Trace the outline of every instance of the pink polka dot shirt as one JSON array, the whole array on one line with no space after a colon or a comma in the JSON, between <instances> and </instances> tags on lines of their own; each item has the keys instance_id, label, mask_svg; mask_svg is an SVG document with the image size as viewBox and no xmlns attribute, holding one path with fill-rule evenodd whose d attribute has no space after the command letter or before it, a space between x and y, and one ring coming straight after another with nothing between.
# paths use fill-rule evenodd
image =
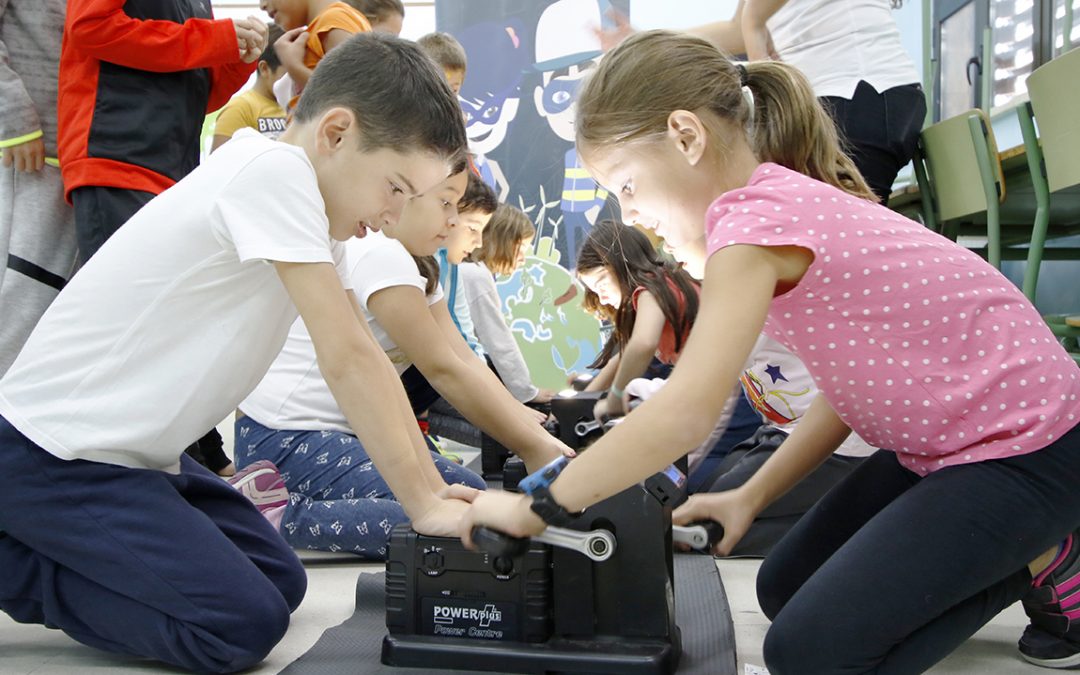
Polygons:
<instances>
[{"instance_id":1,"label":"pink polka dot shirt","mask_svg":"<svg viewBox=\"0 0 1080 675\"><path fill-rule=\"evenodd\" d=\"M1078 423L1077 398L1080 393L1080 370L1054 338L1035 309L1009 280L972 252L891 211L780 166L768 163L758 166L747 187L726 193L711 206L705 219L709 254L730 245L797 246L811 250L816 257L797 286L772 301L764 330L802 358L821 391L838 415L869 444L898 452L901 463L922 476L942 467L1034 452L1050 444Z\"/></svg>"}]
</instances>

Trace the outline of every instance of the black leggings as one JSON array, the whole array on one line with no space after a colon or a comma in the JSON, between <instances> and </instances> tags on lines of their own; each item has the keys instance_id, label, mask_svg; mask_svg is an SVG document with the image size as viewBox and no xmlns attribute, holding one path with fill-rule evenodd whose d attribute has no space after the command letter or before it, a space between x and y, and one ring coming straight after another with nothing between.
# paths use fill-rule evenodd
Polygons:
<instances>
[{"instance_id":1,"label":"black leggings","mask_svg":"<svg viewBox=\"0 0 1080 675\"><path fill-rule=\"evenodd\" d=\"M1026 565L1062 540L1080 521L1080 426L1040 451L1011 458L947 467L922 478L901 466L892 452L882 451L869 458L811 509L776 546L760 567L757 588L761 609L773 621L763 646L766 665L772 675L842 673L921 673L942 659L1001 611L1019 599L1032 580Z\"/></svg>"},{"instance_id":2,"label":"black leggings","mask_svg":"<svg viewBox=\"0 0 1080 675\"><path fill-rule=\"evenodd\" d=\"M912 159L926 113L926 102L921 86L916 84L895 87L880 93L865 81L860 81L851 100L838 97L821 97L821 101L832 114L850 156L871 188L883 203L887 200L898 172Z\"/></svg>"},{"instance_id":3,"label":"black leggings","mask_svg":"<svg viewBox=\"0 0 1080 675\"><path fill-rule=\"evenodd\" d=\"M758 514L750 528L731 552L732 556L766 557L787 532L830 490L854 471L865 458L834 454L793 488L779 498ZM751 437L735 445L707 480L708 492L721 492L735 489L746 483L775 453L787 436L785 432L771 426L765 425L759 427Z\"/></svg>"}]
</instances>

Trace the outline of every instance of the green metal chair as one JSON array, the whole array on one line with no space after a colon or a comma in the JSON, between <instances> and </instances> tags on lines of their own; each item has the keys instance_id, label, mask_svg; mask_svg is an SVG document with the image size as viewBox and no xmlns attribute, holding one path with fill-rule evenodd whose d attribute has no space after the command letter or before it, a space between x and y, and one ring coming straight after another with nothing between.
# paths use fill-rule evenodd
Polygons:
<instances>
[{"instance_id":1,"label":"green metal chair","mask_svg":"<svg viewBox=\"0 0 1080 675\"><path fill-rule=\"evenodd\" d=\"M988 117L981 110L973 109L926 128L921 135L915 166L927 226L954 240L961 236L986 237L986 247L977 251L996 267L1005 259L1028 262L1022 291L1034 303L1039 268L1043 259L1080 259L1080 247L1045 247L1046 240L1080 234L1080 189L1062 191L1051 205L1040 153L1033 126L1025 104L1019 108L1027 149L1026 163L1013 164L1011 171L1004 172Z\"/></svg>"},{"instance_id":2,"label":"green metal chair","mask_svg":"<svg viewBox=\"0 0 1080 675\"><path fill-rule=\"evenodd\" d=\"M1000 205L1005 197L1005 184L989 119L981 110L973 109L925 128L921 133L914 167L923 205L924 223L930 228L954 240L962 234L985 234L987 241L985 255L994 266L1000 267L1002 242Z\"/></svg>"},{"instance_id":3,"label":"green metal chair","mask_svg":"<svg viewBox=\"0 0 1080 675\"><path fill-rule=\"evenodd\" d=\"M1017 109L1034 190L1038 205L1032 233L1031 248L1024 280L1025 293L1030 287L1033 299L1038 276L1038 259L1033 259L1036 250L1043 250L1047 236L1053 236L1054 226L1066 230L1080 230L1076 226L1080 221L1080 125L1077 120L1077 113L1080 109L1080 49L1074 49L1034 70L1027 80L1029 102ZM1076 361L1080 364L1080 326L1076 317L1045 316L1053 332L1061 339ZM1035 129L1036 122L1038 126L1038 138Z\"/></svg>"}]
</instances>

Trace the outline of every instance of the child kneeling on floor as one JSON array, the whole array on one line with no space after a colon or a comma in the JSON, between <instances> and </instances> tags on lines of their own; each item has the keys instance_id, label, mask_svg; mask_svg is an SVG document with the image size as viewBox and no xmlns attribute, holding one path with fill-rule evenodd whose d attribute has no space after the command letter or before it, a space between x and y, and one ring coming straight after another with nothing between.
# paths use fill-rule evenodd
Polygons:
<instances>
[{"instance_id":1,"label":"child kneeling on floor","mask_svg":"<svg viewBox=\"0 0 1080 675\"><path fill-rule=\"evenodd\" d=\"M1025 658L1061 662L1044 649L1055 639L1062 651L1080 643L1073 595L1080 570L1080 433L1077 406L1080 372L1021 291L978 255L874 202L872 193L838 142L835 127L798 69L770 60L738 67L702 39L657 30L634 36L604 57L578 98L577 147L591 175L618 195L624 218L651 225L703 284L699 315L667 385L565 468L547 492L527 496L488 491L476 498L460 528L466 540L474 524L485 524L515 535L530 535L646 478L701 441L719 412L727 388L736 380L762 329L801 359L821 391L789 437L745 484L728 492L695 496L673 515L677 523L716 519L726 530L717 552L729 553L763 509L821 464L853 430L880 449L828 492L779 542L760 568L756 589L763 612L772 620L762 650L770 673L923 672L942 659L1003 609L1021 599L1034 624L1020 644Z\"/></svg>"},{"instance_id":2,"label":"child kneeling on floor","mask_svg":"<svg viewBox=\"0 0 1080 675\"><path fill-rule=\"evenodd\" d=\"M257 384L280 350L299 311L312 333L322 374L419 531L450 534L467 502L442 498L419 476L428 457L412 452L417 429L398 378L347 294L341 242L394 222L406 198L426 191L464 168L466 139L459 107L441 74L413 44L395 38L367 35L350 39L323 60L300 101L293 124L276 143L246 129L175 186L153 199L85 265L55 300L0 385L0 609L17 621L57 627L84 644L120 654L148 657L197 672L233 672L259 663L284 634L306 588L305 572L291 549L243 495L183 454L184 448L231 412Z\"/></svg>"}]
</instances>

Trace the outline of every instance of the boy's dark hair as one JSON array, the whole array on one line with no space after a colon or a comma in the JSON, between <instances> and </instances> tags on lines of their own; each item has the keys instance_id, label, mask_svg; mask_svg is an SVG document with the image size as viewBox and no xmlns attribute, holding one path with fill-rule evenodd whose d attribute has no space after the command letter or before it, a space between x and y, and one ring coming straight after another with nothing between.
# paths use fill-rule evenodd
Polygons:
<instances>
[{"instance_id":1,"label":"boy's dark hair","mask_svg":"<svg viewBox=\"0 0 1080 675\"><path fill-rule=\"evenodd\" d=\"M423 36L417 40L417 44L444 70L456 70L465 71L467 67L467 58L465 50L458 40L448 33L440 32L434 32Z\"/></svg>"},{"instance_id":2,"label":"boy's dark hair","mask_svg":"<svg viewBox=\"0 0 1080 675\"><path fill-rule=\"evenodd\" d=\"M283 35L284 31L280 26L273 22L267 23L268 29L268 38L267 45L260 56L259 61L265 62L272 71L277 69L282 65L274 47L274 43Z\"/></svg>"},{"instance_id":3,"label":"boy's dark hair","mask_svg":"<svg viewBox=\"0 0 1080 675\"><path fill-rule=\"evenodd\" d=\"M600 354L588 368L601 368L617 353L623 351L631 336L636 318L633 295L637 288L644 287L657 301L667 321L673 328L675 336L675 352L680 351L696 317L699 304L699 285L687 272L672 261L661 256L646 235L634 228L612 220L604 220L596 224L583 243L577 261L578 274L606 267L614 274L621 292L621 305L612 313L603 309L598 296L587 288L582 304L587 310L607 315L614 322L614 330ZM678 295L682 296L685 304L681 308Z\"/></svg>"},{"instance_id":4,"label":"boy's dark hair","mask_svg":"<svg viewBox=\"0 0 1080 675\"><path fill-rule=\"evenodd\" d=\"M371 23L377 23L385 20L390 16L395 15L405 16L405 8L401 0L343 0L348 4L364 15Z\"/></svg>"},{"instance_id":5,"label":"boy's dark hair","mask_svg":"<svg viewBox=\"0 0 1080 675\"><path fill-rule=\"evenodd\" d=\"M487 215L493 214L499 206L498 199L493 189L489 186L473 171L469 170L466 190L459 201L457 207L458 212L478 212Z\"/></svg>"},{"instance_id":6,"label":"boy's dark hair","mask_svg":"<svg viewBox=\"0 0 1080 675\"><path fill-rule=\"evenodd\" d=\"M332 107L342 107L352 111L362 129L362 150L367 151L389 148L401 153L418 150L430 152L447 159L451 166L450 175L463 171L466 165L467 141L461 109L443 74L414 43L393 36L368 32L356 34L331 51L321 60L304 89L294 113L296 122L308 122Z\"/></svg>"}]
</instances>

